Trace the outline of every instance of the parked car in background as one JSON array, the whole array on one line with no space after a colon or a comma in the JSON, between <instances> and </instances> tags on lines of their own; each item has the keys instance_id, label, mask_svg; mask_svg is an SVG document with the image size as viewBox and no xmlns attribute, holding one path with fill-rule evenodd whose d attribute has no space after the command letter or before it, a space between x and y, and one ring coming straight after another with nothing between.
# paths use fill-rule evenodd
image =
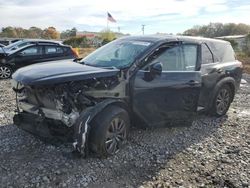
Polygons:
<instances>
[{"instance_id":1,"label":"parked car in background","mask_svg":"<svg viewBox=\"0 0 250 188\"><path fill-rule=\"evenodd\" d=\"M235 57L234 52L229 42L218 40L197 37L171 36L159 35L161 36L144 36L138 37L132 36L118 39L98 49L86 57L79 63L68 62L35 65L31 67L25 67L16 71L13 77L12 84L17 97L18 112L14 117L14 123L24 130L46 137L62 135L62 129L66 134L73 132L72 139L75 150L83 154L90 149L102 156L108 156L116 153L126 141L131 123L153 127L177 124L190 124L198 111L202 110L214 116L222 116L226 114L240 84L242 73L242 64Z\"/></svg>"},{"instance_id":2,"label":"parked car in background","mask_svg":"<svg viewBox=\"0 0 250 188\"><path fill-rule=\"evenodd\" d=\"M41 43L54 44L60 45L61 43L57 41L46 40L42 39L20 39L6 46L3 47L5 48L0 48L0 54L7 54L11 53L11 52L28 45L31 44L37 44Z\"/></svg>"},{"instance_id":3,"label":"parked car in background","mask_svg":"<svg viewBox=\"0 0 250 188\"><path fill-rule=\"evenodd\" d=\"M18 41L22 39L14 38L16 39L12 38L0 38L0 44L4 44L2 45L6 46L10 44Z\"/></svg>"},{"instance_id":4,"label":"parked car in background","mask_svg":"<svg viewBox=\"0 0 250 188\"><path fill-rule=\"evenodd\" d=\"M39 42L34 44L33 43L29 44L27 44L23 47L11 51L10 50L8 54L0 54L0 78L3 79L10 78L13 72L22 67L33 64L38 63L57 60L68 59L74 59L79 57L77 55L70 46L64 45L57 43L43 42Z\"/></svg>"}]
</instances>

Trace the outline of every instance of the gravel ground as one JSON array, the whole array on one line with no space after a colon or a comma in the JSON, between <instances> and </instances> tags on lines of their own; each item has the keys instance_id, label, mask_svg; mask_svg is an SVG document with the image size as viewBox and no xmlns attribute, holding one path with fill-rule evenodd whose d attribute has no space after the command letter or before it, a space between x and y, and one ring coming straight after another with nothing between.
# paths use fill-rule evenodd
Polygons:
<instances>
[{"instance_id":1,"label":"gravel ground","mask_svg":"<svg viewBox=\"0 0 250 188\"><path fill-rule=\"evenodd\" d=\"M163 128L145 130L134 128L131 132L129 141L125 148L119 152L114 156L107 159L92 158L84 159L74 159L70 157L71 146L67 145L53 145L45 143L12 125L12 119L15 107L14 94L11 90L9 80L0 80L0 187L105 187L109 188L116 187L153 187L157 188L170 187L250 187L250 84L250 75L244 75L244 79L241 88L234 101L227 115L221 118L217 118L204 116L199 116L197 121L195 121L191 127Z\"/></svg>"}]
</instances>

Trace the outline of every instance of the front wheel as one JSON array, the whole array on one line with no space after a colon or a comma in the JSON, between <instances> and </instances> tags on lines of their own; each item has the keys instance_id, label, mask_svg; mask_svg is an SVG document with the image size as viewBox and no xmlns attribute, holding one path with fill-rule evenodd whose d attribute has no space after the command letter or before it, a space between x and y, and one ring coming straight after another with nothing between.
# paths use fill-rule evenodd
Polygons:
<instances>
[{"instance_id":1,"label":"front wheel","mask_svg":"<svg viewBox=\"0 0 250 188\"><path fill-rule=\"evenodd\" d=\"M11 77L12 73L12 69L8 66L4 65L0 65L0 79L7 79Z\"/></svg>"},{"instance_id":2,"label":"front wheel","mask_svg":"<svg viewBox=\"0 0 250 188\"><path fill-rule=\"evenodd\" d=\"M109 106L94 119L91 123L92 123L90 133L90 143L91 149L102 157L106 157L114 154L119 151L126 141L127 140L128 132L130 125L129 116L126 110L117 106Z\"/></svg>"},{"instance_id":3,"label":"front wheel","mask_svg":"<svg viewBox=\"0 0 250 188\"><path fill-rule=\"evenodd\" d=\"M233 94L231 88L227 85L223 85L216 93L215 97L213 101L213 105L211 109L211 114L216 116L218 117L222 116L226 114L230 106L233 96Z\"/></svg>"}]
</instances>

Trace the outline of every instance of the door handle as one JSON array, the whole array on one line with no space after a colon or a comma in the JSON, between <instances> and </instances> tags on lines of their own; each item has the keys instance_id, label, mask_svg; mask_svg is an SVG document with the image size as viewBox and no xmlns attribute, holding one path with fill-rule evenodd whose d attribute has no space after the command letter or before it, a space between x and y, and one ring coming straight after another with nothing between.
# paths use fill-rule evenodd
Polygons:
<instances>
[{"instance_id":1,"label":"door handle","mask_svg":"<svg viewBox=\"0 0 250 188\"><path fill-rule=\"evenodd\" d=\"M186 83L191 86L195 86L195 85L199 84L199 82L194 80L191 80Z\"/></svg>"}]
</instances>

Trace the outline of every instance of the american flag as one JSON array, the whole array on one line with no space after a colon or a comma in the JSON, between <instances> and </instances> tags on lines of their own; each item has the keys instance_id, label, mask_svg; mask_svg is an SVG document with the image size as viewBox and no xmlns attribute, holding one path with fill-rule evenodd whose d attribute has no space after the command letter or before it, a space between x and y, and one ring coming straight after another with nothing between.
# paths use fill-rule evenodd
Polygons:
<instances>
[{"instance_id":1,"label":"american flag","mask_svg":"<svg viewBox=\"0 0 250 188\"><path fill-rule=\"evenodd\" d=\"M112 22L116 22L116 21L108 11L107 13L107 17L108 21Z\"/></svg>"}]
</instances>

